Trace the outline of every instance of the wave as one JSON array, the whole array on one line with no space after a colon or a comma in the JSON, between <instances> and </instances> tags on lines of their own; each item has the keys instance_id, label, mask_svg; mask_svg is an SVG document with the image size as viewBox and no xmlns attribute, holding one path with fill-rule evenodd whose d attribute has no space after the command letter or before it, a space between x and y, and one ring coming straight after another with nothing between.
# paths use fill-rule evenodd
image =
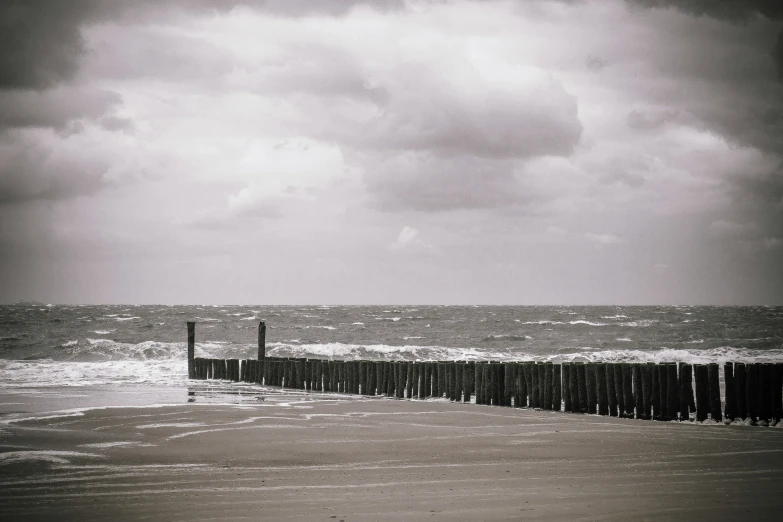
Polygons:
<instances>
[{"instance_id":1,"label":"wave","mask_svg":"<svg viewBox=\"0 0 783 522\"><path fill-rule=\"evenodd\" d=\"M500 334L499 334L497 335L489 335L483 338L483 341L487 342L492 341L520 341L531 340L532 338L531 336L527 335Z\"/></svg>"},{"instance_id":2,"label":"wave","mask_svg":"<svg viewBox=\"0 0 783 522\"><path fill-rule=\"evenodd\" d=\"M120 322L124 321L128 321L140 319L140 317L136 316L133 316L129 317L114 317L115 321L120 321Z\"/></svg>"},{"instance_id":3,"label":"wave","mask_svg":"<svg viewBox=\"0 0 783 522\"><path fill-rule=\"evenodd\" d=\"M332 342L295 345L291 345L284 343L271 343L271 349L267 349L267 355L281 357L302 357L355 360L485 360L489 359L498 360L509 359L508 351L494 352L476 348L455 348L436 346L402 345L370 344L366 345Z\"/></svg>"},{"instance_id":4,"label":"wave","mask_svg":"<svg viewBox=\"0 0 783 522\"><path fill-rule=\"evenodd\" d=\"M625 322L619 323L620 326L633 327L648 327L654 324L659 322L658 320L648 319L641 319L641 320Z\"/></svg>"},{"instance_id":5,"label":"wave","mask_svg":"<svg viewBox=\"0 0 783 522\"><path fill-rule=\"evenodd\" d=\"M173 360L145 361L133 360L88 362L84 361L56 361L49 359L31 361L18 361L0 360L0 389L17 390L24 388L77 387L108 385L129 385L138 384L168 386L187 386L187 360Z\"/></svg>"},{"instance_id":6,"label":"wave","mask_svg":"<svg viewBox=\"0 0 783 522\"><path fill-rule=\"evenodd\" d=\"M759 363L772 362L783 362L783 349L765 350L746 349L727 346L704 350L700 349L676 349L664 348L650 351L634 350L608 350L584 351L546 356L546 360L561 362L581 361L586 362L636 362L645 363L680 362L692 364L703 364L714 363L723 364L727 362Z\"/></svg>"}]
</instances>

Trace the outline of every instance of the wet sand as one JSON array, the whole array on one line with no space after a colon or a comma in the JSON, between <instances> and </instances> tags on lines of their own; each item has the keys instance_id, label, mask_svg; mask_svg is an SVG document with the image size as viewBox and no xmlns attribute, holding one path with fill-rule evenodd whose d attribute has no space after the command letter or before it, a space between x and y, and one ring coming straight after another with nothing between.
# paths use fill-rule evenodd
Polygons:
<instances>
[{"instance_id":1,"label":"wet sand","mask_svg":"<svg viewBox=\"0 0 783 522\"><path fill-rule=\"evenodd\" d=\"M780 520L783 510L783 429L651 422L430 401L366 400L303 400L301 395L268 397L253 404L227 405L197 403L176 406L91 410L78 415L5 424L0 432L0 517L4 520L345 520L711 520Z\"/></svg>"}]
</instances>

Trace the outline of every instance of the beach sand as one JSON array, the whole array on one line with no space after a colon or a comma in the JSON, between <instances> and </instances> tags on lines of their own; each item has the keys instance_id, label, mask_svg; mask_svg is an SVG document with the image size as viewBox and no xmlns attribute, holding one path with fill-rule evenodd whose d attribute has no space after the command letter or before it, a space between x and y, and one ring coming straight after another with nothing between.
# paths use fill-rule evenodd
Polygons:
<instances>
[{"instance_id":1,"label":"beach sand","mask_svg":"<svg viewBox=\"0 0 783 522\"><path fill-rule=\"evenodd\" d=\"M452 403L441 400L413 401L386 399L331 400L329 396L268 394L252 404L227 405L196 402L173 406L95 409L69 416L9 423L0 431L0 517L4 520L345 520L711 520L780 520L783 515L783 429L652 422Z\"/></svg>"}]
</instances>

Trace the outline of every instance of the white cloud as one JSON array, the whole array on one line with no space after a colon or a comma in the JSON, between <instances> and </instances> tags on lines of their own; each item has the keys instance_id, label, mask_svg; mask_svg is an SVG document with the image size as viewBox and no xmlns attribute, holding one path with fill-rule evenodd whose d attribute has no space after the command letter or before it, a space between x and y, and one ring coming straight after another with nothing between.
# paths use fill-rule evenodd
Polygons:
<instances>
[{"instance_id":1,"label":"white cloud","mask_svg":"<svg viewBox=\"0 0 783 522\"><path fill-rule=\"evenodd\" d=\"M431 244L422 240L418 229L406 225L399 233L395 241L388 246L389 250L400 252L414 252L427 253L431 254L436 252L436 248Z\"/></svg>"},{"instance_id":2,"label":"white cloud","mask_svg":"<svg viewBox=\"0 0 783 522\"><path fill-rule=\"evenodd\" d=\"M622 243L622 239L618 236L613 234L605 233L586 233L585 236L590 241L600 245L610 245Z\"/></svg>"}]
</instances>

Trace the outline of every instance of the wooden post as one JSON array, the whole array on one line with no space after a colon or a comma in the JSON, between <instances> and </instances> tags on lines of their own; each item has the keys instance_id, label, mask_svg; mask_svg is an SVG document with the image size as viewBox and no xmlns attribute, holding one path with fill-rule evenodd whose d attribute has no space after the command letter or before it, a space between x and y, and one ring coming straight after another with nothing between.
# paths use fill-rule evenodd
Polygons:
<instances>
[{"instance_id":1,"label":"wooden post","mask_svg":"<svg viewBox=\"0 0 783 522\"><path fill-rule=\"evenodd\" d=\"M580 390L579 383L579 368L580 364L572 361L569 376L569 384L571 399L572 411L577 413L581 412L581 407L579 394Z\"/></svg>"},{"instance_id":2,"label":"wooden post","mask_svg":"<svg viewBox=\"0 0 783 522\"><path fill-rule=\"evenodd\" d=\"M653 420L661 420L661 414L660 387L659 370L659 366L653 362L650 366L651 378L650 398L651 402L652 416Z\"/></svg>"},{"instance_id":3,"label":"wooden post","mask_svg":"<svg viewBox=\"0 0 783 522\"><path fill-rule=\"evenodd\" d=\"M606 373L607 391L609 415L614 417L618 416L618 410L617 395L615 387L615 365L612 363L605 363Z\"/></svg>"},{"instance_id":4,"label":"wooden post","mask_svg":"<svg viewBox=\"0 0 783 522\"><path fill-rule=\"evenodd\" d=\"M432 366L433 366L431 362L425 362L424 365L424 388L425 392L424 397L427 398L432 396Z\"/></svg>"},{"instance_id":5,"label":"wooden post","mask_svg":"<svg viewBox=\"0 0 783 522\"><path fill-rule=\"evenodd\" d=\"M496 406L498 405L498 383L497 381L498 375L496 371L496 365L491 360L488 364L489 382L489 391L487 404L490 404Z\"/></svg>"},{"instance_id":6,"label":"wooden post","mask_svg":"<svg viewBox=\"0 0 783 522\"><path fill-rule=\"evenodd\" d=\"M644 406L643 377L642 379L642 365L639 363L634 363L632 366L633 392L634 398L635 399L634 404L636 415L636 419L645 419L644 415L645 411Z\"/></svg>"},{"instance_id":7,"label":"wooden post","mask_svg":"<svg viewBox=\"0 0 783 522\"><path fill-rule=\"evenodd\" d=\"M587 413L592 414L596 414L597 396L596 369L596 363L592 362L586 363L586 380L587 402Z\"/></svg>"},{"instance_id":8,"label":"wooden post","mask_svg":"<svg viewBox=\"0 0 783 522\"><path fill-rule=\"evenodd\" d=\"M753 423L757 422L758 415L759 379L759 367L758 363L751 363L746 365L746 404L747 416Z\"/></svg>"},{"instance_id":9,"label":"wooden post","mask_svg":"<svg viewBox=\"0 0 783 522\"><path fill-rule=\"evenodd\" d=\"M710 414L712 419L718 422L722 422L722 412L720 391L719 382L719 367L717 363L712 363L708 365L708 384L710 407Z\"/></svg>"},{"instance_id":10,"label":"wooden post","mask_svg":"<svg viewBox=\"0 0 783 522\"><path fill-rule=\"evenodd\" d=\"M548 410L553 410L553 362L547 362L544 366L544 400L543 409Z\"/></svg>"},{"instance_id":11,"label":"wooden post","mask_svg":"<svg viewBox=\"0 0 783 522\"><path fill-rule=\"evenodd\" d=\"M491 365L489 361L482 364L483 394L483 404L487 405L491 405L492 401L491 372Z\"/></svg>"},{"instance_id":12,"label":"wooden post","mask_svg":"<svg viewBox=\"0 0 783 522\"><path fill-rule=\"evenodd\" d=\"M476 405L484 404L483 399L483 362L476 362L474 368L475 397Z\"/></svg>"},{"instance_id":13,"label":"wooden post","mask_svg":"<svg viewBox=\"0 0 783 522\"><path fill-rule=\"evenodd\" d=\"M408 398L412 398L413 388L413 364L407 361L402 363L404 366L404 376L403 374L404 382L405 396Z\"/></svg>"},{"instance_id":14,"label":"wooden post","mask_svg":"<svg viewBox=\"0 0 783 522\"><path fill-rule=\"evenodd\" d=\"M634 409L635 403L633 394L632 371L631 363L624 362L621 367L622 371L623 396L624 402L624 410L627 417L633 418L634 414Z\"/></svg>"},{"instance_id":15,"label":"wooden post","mask_svg":"<svg viewBox=\"0 0 783 522\"><path fill-rule=\"evenodd\" d=\"M530 374L530 403L531 407L536 408L540 408L539 393L539 386L540 386L538 370L538 363L530 363L528 367Z\"/></svg>"},{"instance_id":16,"label":"wooden post","mask_svg":"<svg viewBox=\"0 0 783 522\"><path fill-rule=\"evenodd\" d=\"M783 418L783 363L776 363L774 371L773 390L774 420L780 423Z\"/></svg>"},{"instance_id":17,"label":"wooden post","mask_svg":"<svg viewBox=\"0 0 783 522\"><path fill-rule=\"evenodd\" d=\"M679 405L680 417L681 422L689 420L690 401L690 397L693 393L692 386L692 368L690 364L684 363L680 363L679 388L679 397L680 401Z\"/></svg>"},{"instance_id":18,"label":"wooden post","mask_svg":"<svg viewBox=\"0 0 783 522\"><path fill-rule=\"evenodd\" d=\"M614 368L613 372L617 406L618 413L618 417L625 417L625 402L623 382L623 370L622 363L611 363Z\"/></svg>"},{"instance_id":19,"label":"wooden post","mask_svg":"<svg viewBox=\"0 0 783 522\"><path fill-rule=\"evenodd\" d=\"M296 367L295 388L301 390L305 389L305 359L299 358L296 362Z\"/></svg>"},{"instance_id":20,"label":"wooden post","mask_svg":"<svg viewBox=\"0 0 783 522\"><path fill-rule=\"evenodd\" d=\"M598 414L604 416L609 415L609 396L607 374L607 364L603 363L597 363L595 367L597 393L598 409Z\"/></svg>"},{"instance_id":21,"label":"wooden post","mask_svg":"<svg viewBox=\"0 0 783 522\"><path fill-rule=\"evenodd\" d=\"M743 419L747 418L746 383L746 365L743 363L736 363L734 366L734 375L736 395L736 418Z\"/></svg>"},{"instance_id":22,"label":"wooden post","mask_svg":"<svg viewBox=\"0 0 783 522\"><path fill-rule=\"evenodd\" d=\"M676 363L669 363L665 365L667 373L667 391L666 395L667 399L667 408L671 419L676 420L680 404L679 393L679 387L677 369Z\"/></svg>"},{"instance_id":23,"label":"wooden post","mask_svg":"<svg viewBox=\"0 0 783 522\"><path fill-rule=\"evenodd\" d=\"M469 362L464 365L463 369L464 397L464 403L471 403L471 397L473 393L474 389L474 384L473 380L475 373L475 368L474 370L475 362Z\"/></svg>"},{"instance_id":24,"label":"wooden post","mask_svg":"<svg viewBox=\"0 0 783 522\"><path fill-rule=\"evenodd\" d=\"M586 365L580 362L576 366L577 370L578 402L578 411L581 413L588 413L587 393L586 370Z\"/></svg>"},{"instance_id":25,"label":"wooden post","mask_svg":"<svg viewBox=\"0 0 783 522\"><path fill-rule=\"evenodd\" d=\"M266 326L264 321L260 321L258 328L258 350L257 359L259 362L259 368L258 370L261 375L265 375L265 371L266 353L265 346Z\"/></svg>"},{"instance_id":26,"label":"wooden post","mask_svg":"<svg viewBox=\"0 0 783 522\"><path fill-rule=\"evenodd\" d=\"M187 333L188 351L187 355L188 359L188 379L195 379L195 368L194 364L195 354L195 322L187 322Z\"/></svg>"},{"instance_id":27,"label":"wooden post","mask_svg":"<svg viewBox=\"0 0 783 522\"><path fill-rule=\"evenodd\" d=\"M441 399L447 391L446 386L446 363L442 362L436 363L437 371L437 388L438 392L437 397Z\"/></svg>"},{"instance_id":28,"label":"wooden post","mask_svg":"<svg viewBox=\"0 0 783 522\"><path fill-rule=\"evenodd\" d=\"M758 413L759 421L768 424L772 418L773 402L772 383L774 376L774 365L767 363L759 364L759 404Z\"/></svg>"},{"instance_id":29,"label":"wooden post","mask_svg":"<svg viewBox=\"0 0 783 522\"><path fill-rule=\"evenodd\" d=\"M728 362L724 364L725 401L725 408L724 412L725 418L731 421L736 417L736 388L734 378L733 363Z\"/></svg>"},{"instance_id":30,"label":"wooden post","mask_svg":"<svg viewBox=\"0 0 783 522\"><path fill-rule=\"evenodd\" d=\"M396 363L399 369L398 374L398 380L396 384L396 397L399 399L403 399L405 396L406 387L407 367L407 362L401 361Z\"/></svg>"},{"instance_id":31,"label":"wooden post","mask_svg":"<svg viewBox=\"0 0 783 522\"><path fill-rule=\"evenodd\" d=\"M533 371L532 373L533 363L529 362L525 362L521 364L522 375L524 382L524 393L522 401L527 407L533 407Z\"/></svg>"},{"instance_id":32,"label":"wooden post","mask_svg":"<svg viewBox=\"0 0 783 522\"><path fill-rule=\"evenodd\" d=\"M452 396L452 400L458 402L462 401L463 377L464 372L462 367L464 363L460 362L456 362L454 365L454 376L453 380L454 384L454 390Z\"/></svg>"},{"instance_id":33,"label":"wooden post","mask_svg":"<svg viewBox=\"0 0 783 522\"><path fill-rule=\"evenodd\" d=\"M494 366L496 377L496 386L497 386L495 394L493 398L494 403L499 406L505 406L504 399L505 401L505 382L504 380L505 376L504 372L505 368L503 363L496 363Z\"/></svg>"},{"instance_id":34,"label":"wooden post","mask_svg":"<svg viewBox=\"0 0 783 522\"><path fill-rule=\"evenodd\" d=\"M552 389L552 408L556 411L562 411L562 397L561 374L561 364L553 364Z\"/></svg>"},{"instance_id":35,"label":"wooden post","mask_svg":"<svg viewBox=\"0 0 783 522\"><path fill-rule=\"evenodd\" d=\"M700 422L705 421L710 410L709 403L709 394L708 371L708 367L701 364L694 365L694 373L696 389L696 420Z\"/></svg>"},{"instance_id":36,"label":"wooden post","mask_svg":"<svg viewBox=\"0 0 783 522\"><path fill-rule=\"evenodd\" d=\"M512 400L515 399L516 391L516 385L515 364L512 362L503 363L504 369L504 400L505 406L512 406Z\"/></svg>"},{"instance_id":37,"label":"wooden post","mask_svg":"<svg viewBox=\"0 0 783 522\"><path fill-rule=\"evenodd\" d=\"M574 411L571 395L570 380L571 379L570 375L573 368L572 363L566 362L561 363L562 377L562 385L564 404L564 412L572 412Z\"/></svg>"}]
</instances>

